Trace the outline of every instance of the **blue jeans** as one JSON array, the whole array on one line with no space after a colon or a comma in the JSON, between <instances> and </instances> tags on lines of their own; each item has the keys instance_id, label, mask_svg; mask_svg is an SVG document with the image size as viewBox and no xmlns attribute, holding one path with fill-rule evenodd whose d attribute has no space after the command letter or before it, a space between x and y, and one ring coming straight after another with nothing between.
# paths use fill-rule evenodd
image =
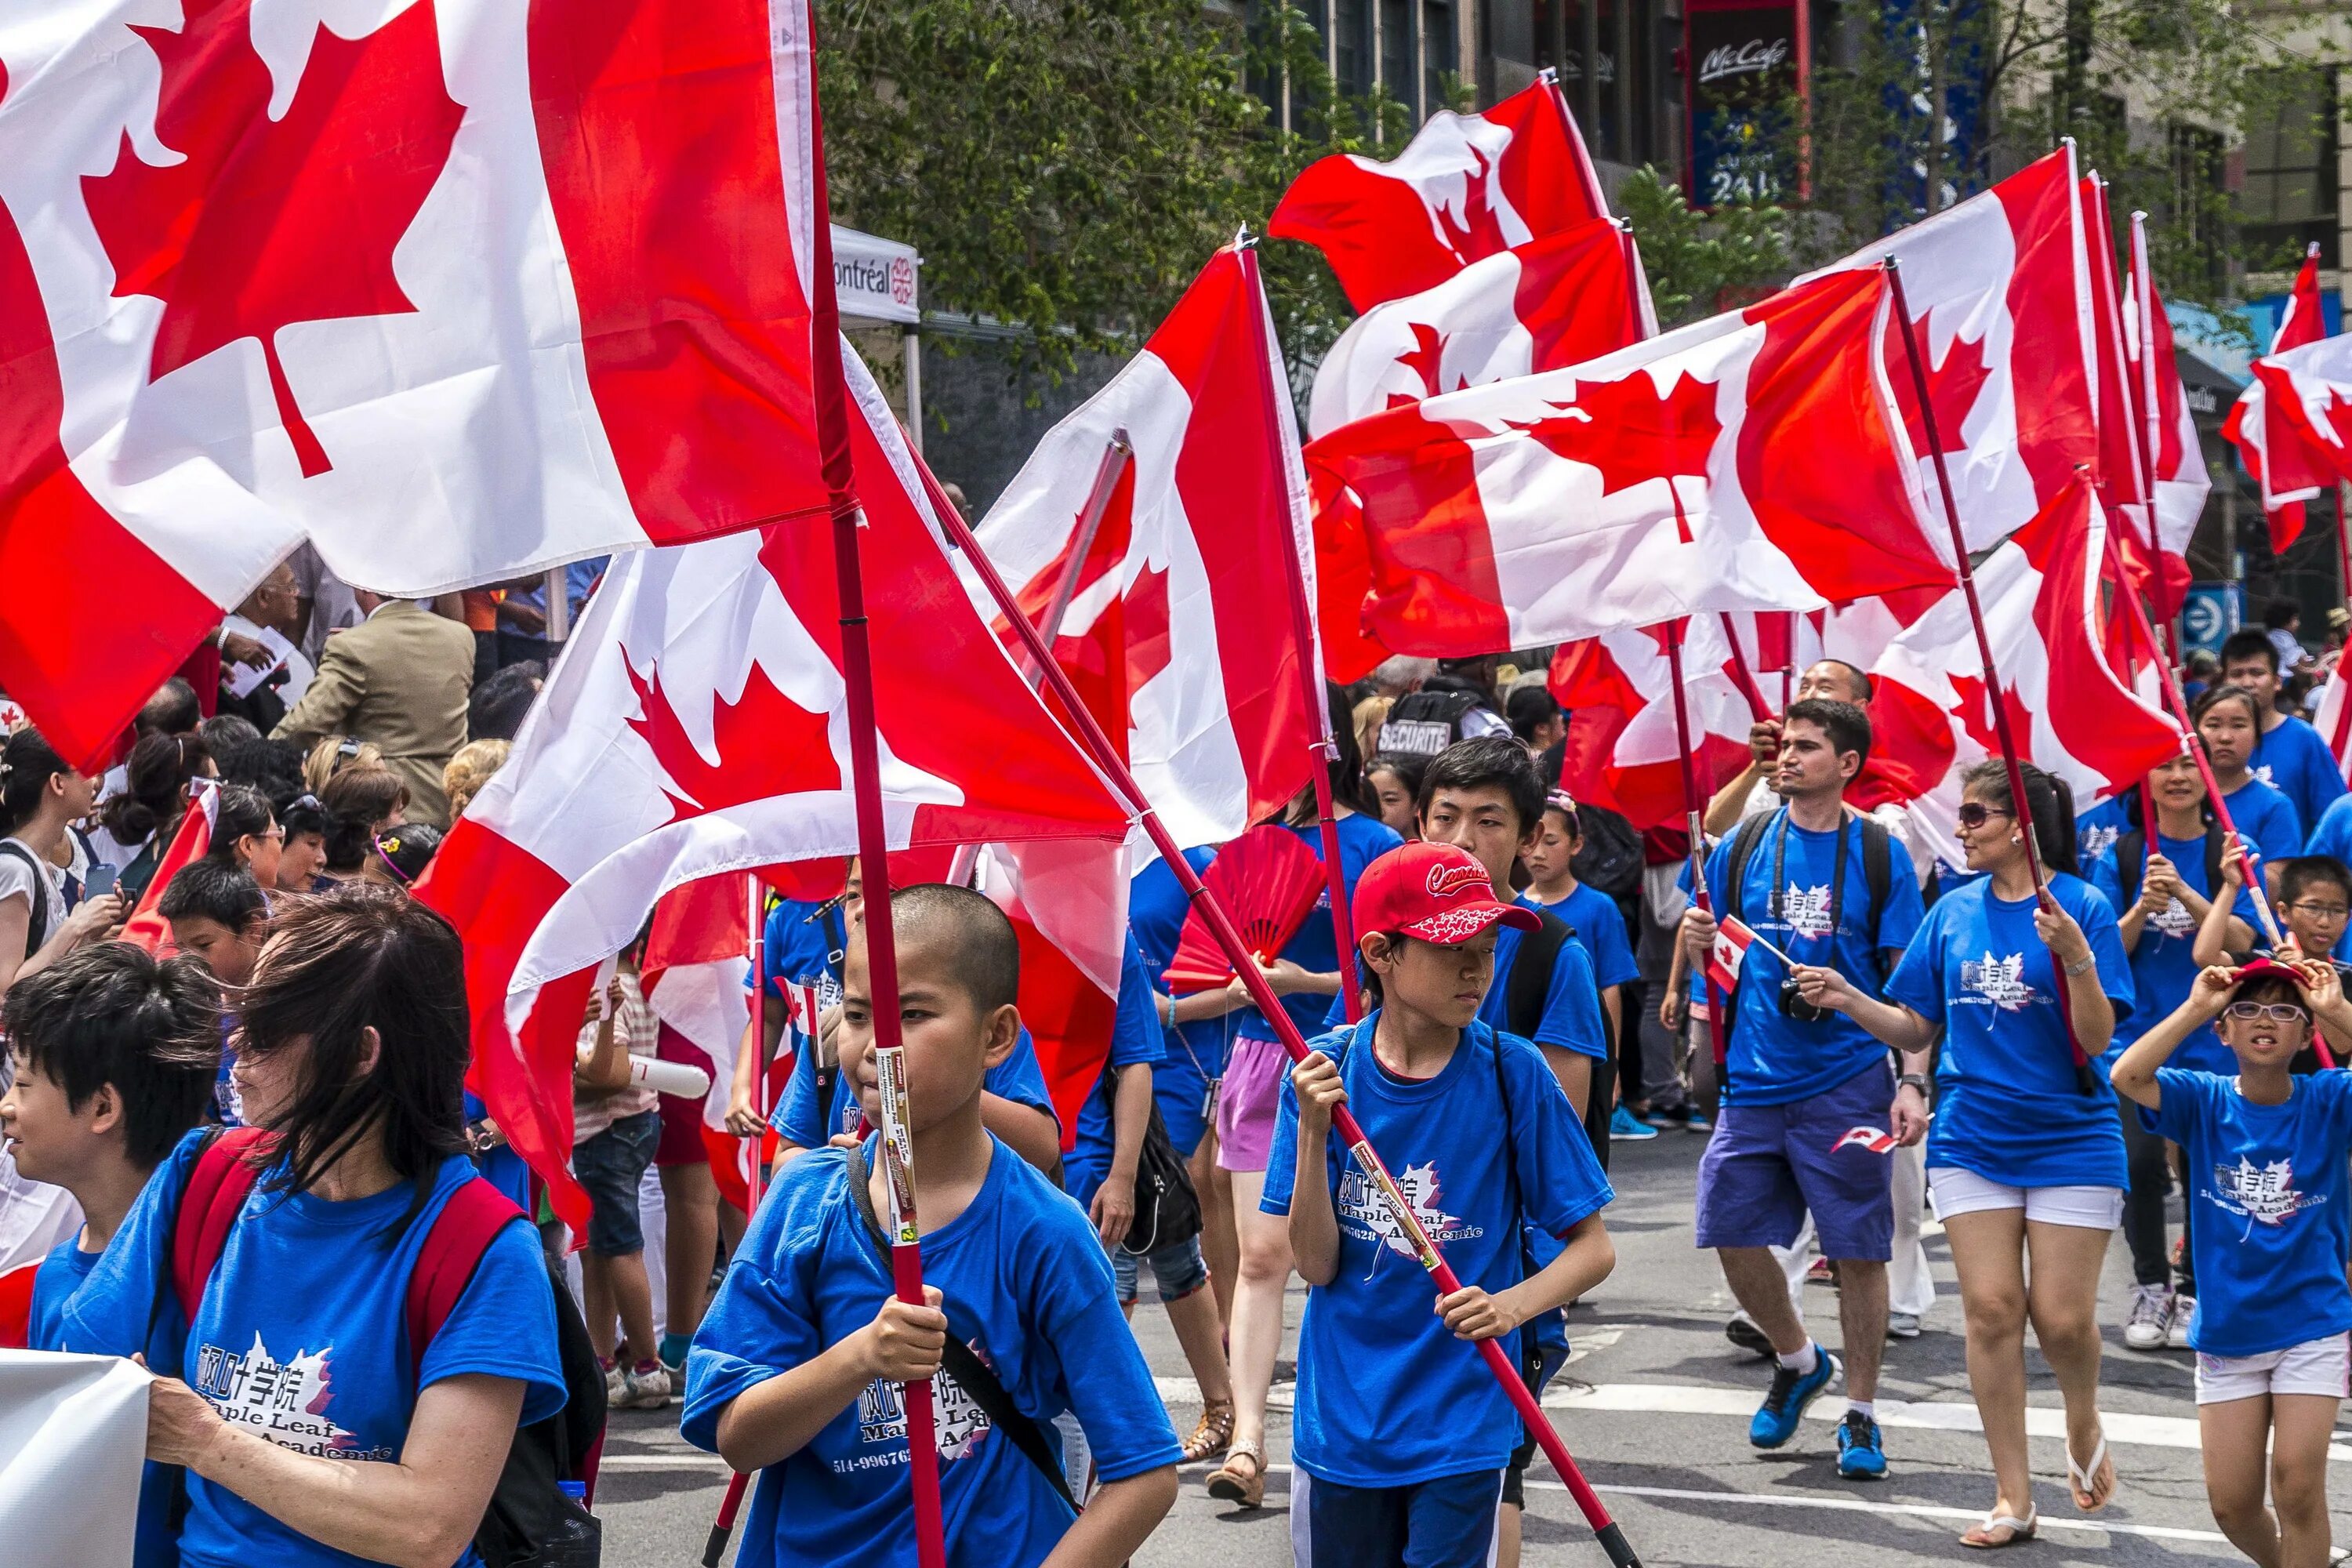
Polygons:
<instances>
[{"instance_id":1,"label":"blue jeans","mask_svg":"<svg viewBox=\"0 0 2352 1568\"><path fill-rule=\"evenodd\" d=\"M606 1130L578 1144L573 1151L572 1171L593 1201L587 1240L589 1250L602 1258L624 1257L642 1252L645 1245L640 1223L638 1189L660 1138L659 1111L648 1110L615 1120Z\"/></svg>"},{"instance_id":2,"label":"blue jeans","mask_svg":"<svg viewBox=\"0 0 2352 1568\"><path fill-rule=\"evenodd\" d=\"M1181 1300L1198 1291L1209 1282L1209 1275L1197 1236L1141 1256L1120 1245L1108 1247L1121 1306L1131 1306L1139 1296L1139 1261L1149 1259L1160 1298L1164 1303Z\"/></svg>"}]
</instances>

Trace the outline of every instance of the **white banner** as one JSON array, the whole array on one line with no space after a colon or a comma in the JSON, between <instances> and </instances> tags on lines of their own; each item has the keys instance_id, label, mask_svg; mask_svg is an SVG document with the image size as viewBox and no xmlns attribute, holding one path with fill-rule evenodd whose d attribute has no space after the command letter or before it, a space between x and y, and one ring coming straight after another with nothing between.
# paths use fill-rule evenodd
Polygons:
<instances>
[{"instance_id":1,"label":"white banner","mask_svg":"<svg viewBox=\"0 0 2352 1568\"><path fill-rule=\"evenodd\" d=\"M0 1351L0 1536L10 1568L127 1568L132 1559L142 1467L146 1447L149 1373L125 1359L23 1351Z\"/></svg>"}]
</instances>

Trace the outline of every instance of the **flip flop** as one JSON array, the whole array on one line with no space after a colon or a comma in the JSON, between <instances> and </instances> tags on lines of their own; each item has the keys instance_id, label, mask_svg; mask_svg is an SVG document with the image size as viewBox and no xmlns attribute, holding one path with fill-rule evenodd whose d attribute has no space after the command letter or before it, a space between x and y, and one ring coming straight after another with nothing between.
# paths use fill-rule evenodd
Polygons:
<instances>
[{"instance_id":1,"label":"flip flop","mask_svg":"<svg viewBox=\"0 0 2352 1568\"><path fill-rule=\"evenodd\" d=\"M2078 1468L2070 1448L2066 1454L2069 1482L2078 1510L2086 1514L2100 1511L2112 1500L2115 1489L2111 1482L2105 1496L2099 1496L2096 1489L2098 1474L2109 1462L2106 1441L2103 1432L2088 1463ZM2087 1504L2081 1500L2087 1496L2096 1500Z\"/></svg>"},{"instance_id":2,"label":"flip flop","mask_svg":"<svg viewBox=\"0 0 2352 1568\"><path fill-rule=\"evenodd\" d=\"M1989 1511L1981 1522L1958 1538L1960 1545L1974 1550L1999 1550L2035 1540L2038 1534L2038 1510L2030 1505L2027 1514L2022 1517ZM2011 1532L2002 1540L1972 1539L1977 1536L2005 1529Z\"/></svg>"}]
</instances>

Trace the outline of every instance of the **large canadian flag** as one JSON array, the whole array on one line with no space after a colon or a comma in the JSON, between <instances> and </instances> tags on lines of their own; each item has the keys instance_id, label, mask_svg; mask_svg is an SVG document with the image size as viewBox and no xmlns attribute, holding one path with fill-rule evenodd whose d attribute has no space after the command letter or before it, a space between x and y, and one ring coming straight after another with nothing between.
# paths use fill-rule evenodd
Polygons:
<instances>
[{"instance_id":1,"label":"large canadian flag","mask_svg":"<svg viewBox=\"0 0 2352 1568\"><path fill-rule=\"evenodd\" d=\"M1327 714L1306 698L1317 649L1297 637L1282 554L1293 555L1311 596L1310 533L1292 407L1250 251L1221 250L1134 359L1108 385L1047 434L974 533L1128 761L1146 795L1183 845L1223 842L1283 804L1311 778L1310 744L1323 733ZM1085 530L1089 499L1118 440L1129 449L1089 538ZM977 610L993 622L998 615L973 572L963 569Z\"/></svg>"},{"instance_id":2,"label":"large canadian flag","mask_svg":"<svg viewBox=\"0 0 2352 1568\"><path fill-rule=\"evenodd\" d=\"M2158 616L2167 620L2179 613L2189 578L2186 552L2212 487L2179 369L2171 324L2152 274L2144 212L2132 214L2130 269L2123 304L2126 362L2145 451L2148 456L2155 540L2160 561L2156 579Z\"/></svg>"},{"instance_id":3,"label":"large canadian flag","mask_svg":"<svg viewBox=\"0 0 2352 1568\"><path fill-rule=\"evenodd\" d=\"M1713 611L1810 609L1831 600L1953 580L1945 548L1927 530L1916 465L1875 350L1888 325L1889 277L1876 269L1838 273L1579 366L1459 391L1345 426L1307 447L1309 466L1357 495L1370 581L1362 619L1387 646L1409 654L1465 655L1592 637Z\"/></svg>"},{"instance_id":4,"label":"large canadian flag","mask_svg":"<svg viewBox=\"0 0 2352 1568\"><path fill-rule=\"evenodd\" d=\"M92 758L210 626L307 534L336 574L365 588L421 595L633 545L674 542L824 510L814 425L817 287L831 272L821 197L808 0L582 0L528 6L485 0L64 0L0 9L0 679L70 757Z\"/></svg>"},{"instance_id":5,"label":"large canadian flag","mask_svg":"<svg viewBox=\"0 0 2352 1568\"><path fill-rule=\"evenodd\" d=\"M2273 553L2282 552L2300 535L2305 522L2305 504L2334 481L2338 468L2330 447L2340 452L2344 439L2333 427L2337 386L2352 384L2346 355L2326 351L2341 340L2326 337L2317 287L2317 246L2314 245L2305 258L2268 353L2253 362L2252 377L2224 422L2222 435L2237 447L2242 463L2260 487Z\"/></svg>"},{"instance_id":6,"label":"large canadian flag","mask_svg":"<svg viewBox=\"0 0 2352 1568\"><path fill-rule=\"evenodd\" d=\"M856 848L832 529L795 523L621 557L593 601L517 740L514 754L453 830L417 893L451 918L466 939L477 1088L518 1150L549 1183L568 1222L584 1223L584 1198L564 1169L571 1141L570 1069L591 968L626 943L663 892L696 879ZM954 577L916 461L870 376L845 346L854 482L867 521L863 538L870 635L877 648L922 650L922 658L878 659L874 674L885 813L890 846L1125 838L1128 817L1024 680Z\"/></svg>"},{"instance_id":7,"label":"large canadian flag","mask_svg":"<svg viewBox=\"0 0 2352 1568\"><path fill-rule=\"evenodd\" d=\"M1296 178L1270 217L1268 234L1318 246L1358 311L1433 287L1472 263L1608 214L1596 173L1557 85L1547 73L1543 79L1475 115L1444 111L1431 116L1395 160L1381 162L1357 154L1333 154L1313 163Z\"/></svg>"},{"instance_id":8,"label":"large canadian flag","mask_svg":"<svg viewBox=\"0 0 2352 1568\"><path fill-rule=\"evenodd\" d=\"M2099 452L2095 397L2095 315L2085 218L2071 142L1978 195L1856 252L1829 270L1876 268L1890 256L1899 262L1906 300L1927 364L1929 398L1969 550L1987 549L2022 526L2069 482L2078 465L2096 463ZM1926 494L1937 495L1924 425L1899 325L1891 322L1884 343L1887 373L1910 428Z\"/></svg>"}]
</instances>

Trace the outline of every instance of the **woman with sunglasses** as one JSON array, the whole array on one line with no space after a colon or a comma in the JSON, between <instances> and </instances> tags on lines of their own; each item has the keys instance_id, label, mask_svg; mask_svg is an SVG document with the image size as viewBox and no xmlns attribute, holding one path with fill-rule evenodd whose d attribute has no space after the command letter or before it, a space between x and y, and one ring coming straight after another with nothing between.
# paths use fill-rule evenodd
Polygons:
<instances>
[{"instance_id":1,"label":"woman with sunglasses","mask_svg":"<svg viewBox=\"0 0 2352 1568\"><path fill-rule=\"evenodd\" d=\"M2066 1411L2069 1481L2076 1508L2093 1513L2110 1501L2116 1486L2096 1403L2101 1344L2095 1310L2099 1268L2122 1211L2126 1160L2116 1109L2092 1068L2134 999L2133 981L2108 900L2074 873L2072 797L2063 784L2031 765L2023 769L2033 834L2048 877L2038 893L2028 868L2025 832L2001 762L1992 759L1966 772L1957 832L1975 878L1934 904L1878 1000L1850 987L1834 970L1800 966L1791 972L1807 1001L1843 1012L1902 1054L1906 1075L1923 1072L1941 1034L1936 1069L1937 1094L1926 1156L1931 1192L1951 1248L1966 1314L1968 1372L1995 1471L1996 1500L1984 1520L1959 1538L1969 1548L2000 1548L2033 1537L2037 1528L2027 1445L2024 1331L2028 1320L2059 1383ZM2068 1011L2059 1012L2062 973Z\"/></svg>"},{"instance_id":2,"label":"woman with sunglasses","mask_svg":"<svg viewBox=\"0 0 2352 1568\"><path fill-rule=\"evenodd\" d=\"M2315 1019L2352 1031L2352 1021L2335 966L2325 961L2203 970L2185 1000L2116 1060L2112 1081L2153 1129L2187 1150L2192 1249L2203 1289L2189 1336L2198 1355L2195 1384L2209 1500L2216 1524L2254 1563L2300 1568L2328 1563L2332 1548L2325 1483L2337 1412L2352 1373L2352 1300L2342 1261L2352 1246L2345 1149L2352 1140L2352 1075L2334 1071L2299 1077L2290 1066L2309 1041ZM2173 1065L2184 1043L2215 1026L2232 1060L2222 1072Z\"/></svg>"},{"instance_id":3,"label":"woman with sunglasses","mask_svg":"<svg viewBox=\"0 0 2352 1568\"><path fill-rule=\"evenodd\" d=\"M2193 724L2204 745L2222 799L2237 830L2265 865L2302 854L2305 829L2290 799L2252 771L2251 763L2261 733L2258 699L2243 688L2223 685L2208 689L2190 709Z\"/></svg>"}]
</instances>

